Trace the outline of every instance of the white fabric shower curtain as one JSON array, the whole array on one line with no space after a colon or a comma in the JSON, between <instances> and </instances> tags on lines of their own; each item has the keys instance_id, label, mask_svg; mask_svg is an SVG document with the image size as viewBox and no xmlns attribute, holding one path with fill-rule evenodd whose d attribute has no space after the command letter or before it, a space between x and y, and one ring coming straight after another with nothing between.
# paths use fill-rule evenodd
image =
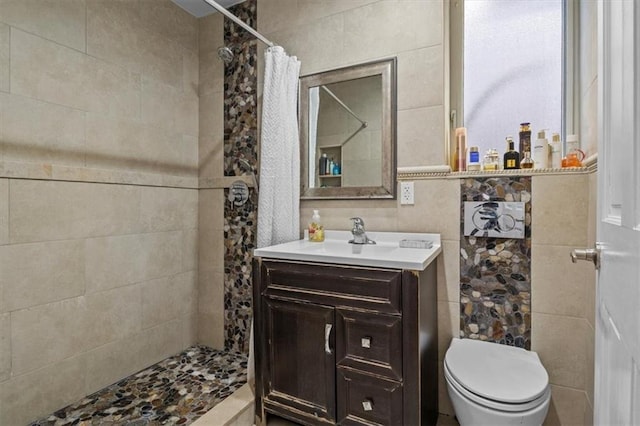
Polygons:
<instances>
[{"instance_id":1,"label":"white fabric shower curtain","mask_svg":"<svg viewBox=\"0 0 640 426\"><path fill-rule=\"evenodd\" d=\"M295 240L300 239L299 216L300 168L299 139L297 109L297 95L300 64L296 57L289 57L281 46L267 48L265 55L265 67L263 91L261 133L260 180L257 233L257 244L258 248Z\"/></svg>"},{"instance_id":2,"label":"white fabric shower curtain","mask_svg":"<svg viewBox=\"0 0 640 426\"><path fill-rule=\"evenodd\" d=\"M260 165L260 182L258 206L257 242L259 248L275 244L296 240L300 238L299 219L300 163L298 122L297 115L297 95L300 64L296 57L289 57L281 46L267 48L265 55L265 68L263 90L261 132ZM250 349L248 363L248 381L253 391L255 389L254 346L253 323L250 334Z\"/></svg>"}]
</instances>

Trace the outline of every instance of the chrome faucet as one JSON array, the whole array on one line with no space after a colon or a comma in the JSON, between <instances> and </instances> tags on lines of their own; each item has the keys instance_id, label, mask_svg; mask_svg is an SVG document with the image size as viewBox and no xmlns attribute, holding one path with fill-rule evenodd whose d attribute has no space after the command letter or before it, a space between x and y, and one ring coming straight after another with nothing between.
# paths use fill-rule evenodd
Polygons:
<instances>
[{"instance_id":1,"label":"chrome faucet","mask_svg":"<svg viewBox=\"0 0 640 426\"><path fill-rule=\"evenodd\" d=\"M364 226L364 222L361 218L357 217L353 217L349 220L353 220L353 227L351 231L353 235L353 239L348 242L351 244L376 244L376 242L368 238L365 232Z\"/></svg>"}]
</instances>

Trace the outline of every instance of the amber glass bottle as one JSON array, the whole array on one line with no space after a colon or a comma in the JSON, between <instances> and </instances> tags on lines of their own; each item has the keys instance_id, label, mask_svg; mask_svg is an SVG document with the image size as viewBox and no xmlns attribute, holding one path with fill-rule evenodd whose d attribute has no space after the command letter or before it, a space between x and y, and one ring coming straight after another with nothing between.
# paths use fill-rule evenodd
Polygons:
<instances>
[{"instance_id":1,"label":"amber glass bottle","mask_svg":"<svg viewBox=\"0 0 640 426\"><path fill-rule=\"evenodd\" d=\"M505 170L512 169L520 169L520 155L514 148L514 142L512 137L508 136L506 139L507 143L507 150L503 157L503 167Z\"/></svg>"},{"instance_id":2,"label":"amber glass bottle","mask_svg":"<svg viewBox=\"0 0 640 426\"><path fill-rule=\"evenodd\" d=\"M522 160L519 166L523 169L532 169L534 165L533 158L532 160L530 151L526 151Z\"/></svg>"}]
</instances>

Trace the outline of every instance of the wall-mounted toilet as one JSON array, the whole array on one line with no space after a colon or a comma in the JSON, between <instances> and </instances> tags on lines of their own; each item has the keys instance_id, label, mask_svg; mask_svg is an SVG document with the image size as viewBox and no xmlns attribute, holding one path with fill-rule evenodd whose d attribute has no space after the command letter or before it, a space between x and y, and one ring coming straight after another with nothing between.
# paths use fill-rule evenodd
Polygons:
<instances>
[{"instance_id":1,"label":"wall-mounted toilet","mask_svg":"<svg viewBox=\"0 0 640 426\"><path fill-rule=\"evenodd\" d=\"M457 418L461 426L476 425L511 425L538 426L542 424L547 414L551 397L548 375L537 354L520 348L470 339L462 339L454 338L446 354L444 362L444 372L448 390Z\"/></svg>"}]
</instances>

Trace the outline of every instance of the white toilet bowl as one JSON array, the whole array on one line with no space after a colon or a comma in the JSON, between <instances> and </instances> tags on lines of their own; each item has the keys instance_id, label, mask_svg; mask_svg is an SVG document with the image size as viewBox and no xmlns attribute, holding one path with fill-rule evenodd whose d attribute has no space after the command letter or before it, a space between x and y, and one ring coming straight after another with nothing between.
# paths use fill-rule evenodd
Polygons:
<instances>
[{"instance_id":1,"label":"white toilet bowl","mask_svg":"<svg viewBox=\"0 0 640 426\"><path fill-rule=\"evenodd\" d=\"M448 390L456 415L461 426L476 425L511 425L538 426L542 424L548 412L551 395L547 372L542 365L536 353L509 346L469 339L460 339L454 338L446 354L444 362L444 372Z\"/></svg>"}]
</instances>

